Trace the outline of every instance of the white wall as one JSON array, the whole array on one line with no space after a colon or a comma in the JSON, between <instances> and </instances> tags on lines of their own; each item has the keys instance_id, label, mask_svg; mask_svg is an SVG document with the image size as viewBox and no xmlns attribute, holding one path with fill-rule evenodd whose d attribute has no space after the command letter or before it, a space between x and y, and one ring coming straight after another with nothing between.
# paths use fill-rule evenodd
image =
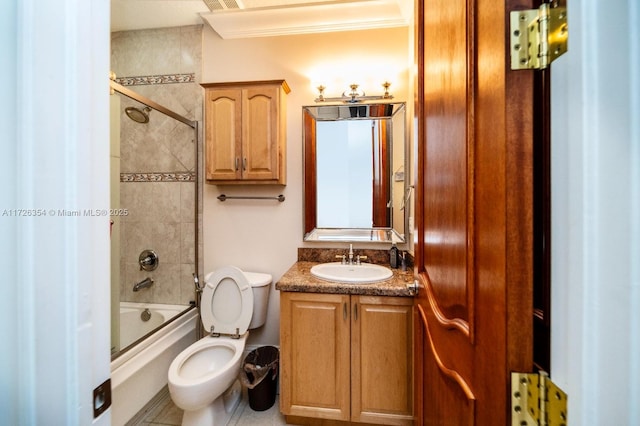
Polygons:
<instances>
[{"instance_id":1,"label":"white wall","mask_svg":"<svg viewBox=\"0 0 640 426\"><path fill-rule=\"evenodd\" d=\"M552 348L551 372L553 380L568 393L569 423L579 425L623 425L640 424L640 291L640 33L637 24L640 20L640 7L637 0L606 2L588 0L569 2L569 52L552 65Z\"/></svg>"},{"instance_id":2,"label":"white wall","mask_svg":"<svg viewBox=\"0 0 640 426\"><path fill-rule=\"evenodd\" d=\"M316 95L315 88L320 82L327 86L326 96L339 96L351 82L358 82L368 95L383 94L382 84L386 78L392 82L391 90L397 101L413 102L407 96L409 85L409 28L403 28L234 40L223 40L206 25L203 31L203 82L218 82L285 79L292 89L287 99L287 186L263 188L204 185L204 273L226 264L232 264L246 270L270 273L276 282L297 259L297 248L308 244L303 244L302 131L302 105L312 105ZM279 344L279 292L272 289L266 327L251 332L249 344ZM219 202L216 198L220 193L233 194L285 195L286 202L242 200Z\"/></svg>"}]
</instances>

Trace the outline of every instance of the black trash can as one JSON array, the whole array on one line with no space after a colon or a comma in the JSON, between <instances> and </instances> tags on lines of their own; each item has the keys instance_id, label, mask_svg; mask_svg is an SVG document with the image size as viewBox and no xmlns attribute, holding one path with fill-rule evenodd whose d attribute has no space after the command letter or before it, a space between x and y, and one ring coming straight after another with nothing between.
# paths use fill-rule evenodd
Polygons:
<instances>
[{"instance_id":1,"label":"black trash can","mask_svg":"<svg viewBox=\"0 0 640 426\"><path fill-rule=\"evenodd\" d=\"M278 348L271 346L264 346L251 351L245 358L242 366L241 381L244 386L248 388L249 407L256 411L264 411L272 407L275 402L277 390L279 355Z\"/></svg>"}]
</instances>

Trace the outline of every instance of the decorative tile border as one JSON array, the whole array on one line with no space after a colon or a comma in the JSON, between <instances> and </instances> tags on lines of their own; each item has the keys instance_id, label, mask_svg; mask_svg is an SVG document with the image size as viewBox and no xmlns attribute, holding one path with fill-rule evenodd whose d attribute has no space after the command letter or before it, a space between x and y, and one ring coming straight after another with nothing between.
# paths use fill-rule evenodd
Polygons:
<instances>
[{"instance_id":1,"label":"decorative tile border","mask_svg":"<svg viewBox=\"0 0 640 426\"><path fill-rule=\"evenodd\" d=\"M171 173L161 172L152 172L150 173L120 173L120 182L196 182L196 172L175 172Z\"/></svg>"},{"instance_id":2,"label":"decorative tile border","mask_svg":"<svg viewBox=\"0 0 640 426\"><path fill-rule=\"evenodd\" d=\"M116 78L115 82L123 86L144 85L164 84L187 83L195 83L195 73L190 73L188 74L178 74L160 75L144 76L122 77Z\"/></svg>"}]
</instances>

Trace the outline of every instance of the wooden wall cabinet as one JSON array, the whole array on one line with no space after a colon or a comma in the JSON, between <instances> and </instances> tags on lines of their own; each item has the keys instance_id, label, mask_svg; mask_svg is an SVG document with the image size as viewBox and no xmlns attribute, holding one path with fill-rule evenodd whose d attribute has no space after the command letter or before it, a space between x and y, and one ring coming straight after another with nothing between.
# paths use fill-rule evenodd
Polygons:
<instances>
[{"instance_id":1,"label":"wooden wall cabinet","mask_svg":"<svg viewBox=\"0 0 640 426\"><path fill-rule=\"evenodd\" d=\"M290 91L286 81L282 80L268 81L202 84L205 90L205 178L208 184L286 184L286 96Z\"/></svg>"},{"instance_id":2,"label":"wooden wall cabinet","mask_svg":"<svg viewBox=\"0 0 640 426\"><path fill-rule=\"evenodd\" d=\"M365 296L287 292L281 292L281 356L280 408L282 413L295 419L299 417L361 423L393 425L413 425L412 358L412 299L403 297Z\"/></svg>"}]
</instances>

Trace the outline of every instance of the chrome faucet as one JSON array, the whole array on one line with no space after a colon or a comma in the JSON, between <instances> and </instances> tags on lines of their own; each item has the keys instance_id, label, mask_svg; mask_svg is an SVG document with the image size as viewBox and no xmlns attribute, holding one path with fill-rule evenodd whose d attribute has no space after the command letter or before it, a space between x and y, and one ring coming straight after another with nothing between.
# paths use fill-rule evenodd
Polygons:
<instances>
[{"instance_id":1,"label":"chrome faucet","mask_svg":"<svg viewBox=\"0 0 640 426\"><path fill-rule=\"evenodd\" d=\"M353 245L351 243L350 245L348 255L337 255L334 257L341 259L341 264L346 265L359 265L361 264L361 260L367 259L367 256L360 255L356 255L355 258L355 262L354 259Z\"/></svg>"},{"instance_id":2,"label":"chrome faucet","mask_svg":"<svg viewBox=\"0 0 640 426\"><path fill-rule=\"evenodd\" d=\"M157 254L152 250L147 249L140 253L138 261L140 266L140 270L151 271L155 270L159 264L159 259Z\"/></svg>"},{"instance_id":3,"label":"chrome faucet","mask_svg":"<svg viewBox=\"0 0 640 426\"><path fill-rule=\"evenodd\" d=\"M150 277L148 277L141 281L139 282L134 285L133 290L135 292L139 291L141 289L150 287L154 284L154 280Z\"/></svg>"}]
</instances>

